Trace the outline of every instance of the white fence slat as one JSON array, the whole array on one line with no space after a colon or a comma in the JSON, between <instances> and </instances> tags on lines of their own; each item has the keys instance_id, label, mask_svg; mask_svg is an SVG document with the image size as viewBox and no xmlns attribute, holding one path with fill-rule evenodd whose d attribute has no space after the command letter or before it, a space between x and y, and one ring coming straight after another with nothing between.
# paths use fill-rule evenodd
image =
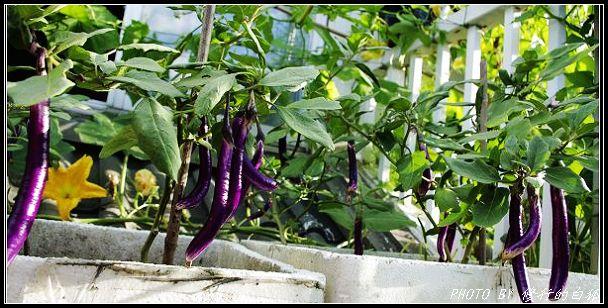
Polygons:
<instances>
[{"instance_id":1,"label":"white fence slat","mask_svg":"<svg viewBox=\"0 0 608 308\"><path fill-rule=\"evenodd\" d=\"M476 79L480 79L480 71L481 51L480 47L481 43L481 34L479 29L475 26L472 26L467 29L466 59L465 64L465 80ZM464 90L464 102L469 103L474 103L477 90L478 87L472 83L465 83ZM462 125L464 130L471 130L473 127L473 119L465 120ZM475 115L475 110L473 106L464 106L464 115Z\"/></svg>"},{"instance_id":2,"label":"white fence slat","mask_svg":"<svg viewBox=\"0 0 608 308\"><path fill-rule=\"evenodd\" d=\"M503 55L502 68L511 74L514 69L512 63L519 56L520 30L520 23L513 20L521 14L515 7L507 7L504 12L504 32ZM508 220L508 216L505 216L498 224L494 226L494 237L492 253L492 259L497 258L503 249L504 243L501 239L508 231L509 225ZM505 187L507 186L499 183L499 187Z\"/></svg>"},{"instance_id":3,"label":"white fence slat","mask_svg":"<svg viewBox=\"0 0 608 308\"><path fill-rule=\"evenodd\" d=\"M449 81L450 73L450 62L451 58L449 46L445 45L439 45L437 48L437 55L435 73L435 87L437 88ZM446 106L441 104L447 100L447 98L442 100L438 106L433 113L433 122L437 123L441 121L445 121L446 112L445 114Z\"/></svg>"},{"instance_id":4,"label":"white fence slat","mask_svg":"<svg viewBox=\"0 0 608 308\"><path fill-rule=\"evenodd\" d=\"M541 228L539 258L539 267L544 268L550 268L552 260L552 212L549 191L549 184L545 183L543 186L543 193L541 197L542 201L542 212L543 222ZM554 19L549 19L549 51L562 47L566 40L566 32L564 26ZM547 93L549 97L554 96L565 84L565 79L564 75L560 75L547 82ZM553 14L557 16L565 16L565 6L551 6L550 8Z\"/></svg>"}]
</instances>

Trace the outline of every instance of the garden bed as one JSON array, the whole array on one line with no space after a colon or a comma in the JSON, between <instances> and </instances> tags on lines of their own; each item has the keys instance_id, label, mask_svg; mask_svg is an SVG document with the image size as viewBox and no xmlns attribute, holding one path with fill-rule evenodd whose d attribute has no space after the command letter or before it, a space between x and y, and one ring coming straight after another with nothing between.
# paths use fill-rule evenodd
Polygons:
<instances>
[{"instance_id":1,"label":"garden bed","mask_svg":"<svg viewBox=\"0 0 608 308\"><path fill-rule=\"evenodd\" d=\"M327 279L325 302L368 302L391 303L415 302L499 302L497 303L519 302L511 266L484 266L453 263L443 263L402 258L369 255L359 256L352 254L277 243L247 240L242 242L244 246L267 257L290 264L298 268L323 273ZM567 293L559 302L586 302L588 294L599 290L599 276L570 272ZM540 292L548 286L550 271L546 269L529 268L530 288ZM546 296L537 295L532 297L535 302L546 301ZM580 300L572 297L573 291L581 291L582 296ZM598 296L594 301L600 301Z\"/></svg>"},{"instance_id":2,"label":"garden bed","mask_svg":"<svg viewBox=\"0 0 608 308\"><path fill-rule=\"evenodd\" d=\"M200 303L206 302L323 302L325 279L323 275L296 269L290 265L275 261L249 250L238 244L219 240L215 241L203 255L190 267L134 262L139 260L139 252L149 232L44 220L37 220L29 237L29 256L18 256L8 269L8 302L160 302ZM155 263L160 261L165 234L159 234L150 251L149 260ZM191 237L181 235L176 253L176 263L182 262L181 257Z\"/></svg>"}]
</instances>

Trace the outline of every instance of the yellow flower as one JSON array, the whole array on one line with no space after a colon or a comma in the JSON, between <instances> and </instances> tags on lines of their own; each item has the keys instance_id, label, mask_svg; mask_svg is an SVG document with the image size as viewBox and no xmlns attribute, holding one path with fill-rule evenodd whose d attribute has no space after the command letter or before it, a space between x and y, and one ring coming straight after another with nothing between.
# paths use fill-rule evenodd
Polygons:
<instances>
[{"instance_id":1,"label":"yellow flower","mask_svg":"<svg viewBox=\"0 0 608 308\"><path fill-rule=\"evenodd\" d=\"M153 193L156 187L157 187L155 175L148 169L139 169L135 174L134 181L135 179L135 186L136 190L144 196L148 196Z\"/></svg>"},{"instance_id":2,"label":"yellow flower","mask_svg":"<svg viewBox=\"0 0 608 308\"><path fill-rule=\"evenodd\" d=\"M85 155L68 167L62 166L58 168L50 168L48 172L48 177L43 196L48 199L52 199L56 201L58 213L62 220L70 220L70 212L77 206L81 199L96 198L107 197L107 191L102 187L87 181L93 162L92 157Z\"/></svg>"}]
</instances>

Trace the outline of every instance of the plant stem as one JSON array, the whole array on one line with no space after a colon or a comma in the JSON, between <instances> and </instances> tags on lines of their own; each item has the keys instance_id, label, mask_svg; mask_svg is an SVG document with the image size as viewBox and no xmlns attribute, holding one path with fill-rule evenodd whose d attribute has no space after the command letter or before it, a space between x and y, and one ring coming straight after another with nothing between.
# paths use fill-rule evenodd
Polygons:
<instances>
[{"instance_id":1,"label":"plant stem","mask_svg":"<svg viewBox=\"0 0 608 308\"><path fill-rule=\"evenodd\" d=\"M464 254L461 263L466 264L468 263L469 259L477 234L479 233L480 227L476 226L475 226L469 236L468 242L466 247L465 248Z\"/></svg>"},{"instance_id":2,"label":"plant stem","mask_svg":"<svg viewBox=\"0 0 608 308\"><path fill-rule=\"evenodd\" d=\"M125 199L126 174L127 172L128 166L128 162L129 154L125 153L123 161L123 165L122 165L120 182L119 193L118 208L119 206L120 216L122 217L126 216L126 211L124 207Z\"/></svg>"},{"instance_id":3,"label":"plant stem","mask_svg":"<svg viewBox=\"0 0 608 308\"><path fill-rule=\"evenodd\" d=\"M152 243L159 232L159 226L163 216L166 210L167 205L170 201L171 194L172 188L172 181L167 177L165 181L165 187L162 199L159 206L158 210L155 216L154 221L149 234L141 250L141 262L146 262L149 251Z\"/></svg>"},{"instance_id":4,"label":"plant stem","mask_svg":"<svg viewBox=\"0 0 608 308\"><path fill-rule=\"evenodd\" d=\"M487 131L488 109L489 102L488 93L487 68L487 64L485 60L482 60L480 64L480 76L482 84L482 98L478 120L478 132L482 133ZM480 265L485 265L486 257L486 228L480 228L479 234L478 247L478 253L479 259L478 261ZM480 150L482 154L486 152L487 146L487 140L483 139L480 142Z\"/></svg>"},{"instance_id":5,"label":"plant stem","mask_svg":"<svg viewBox=\"0 0 608 308\"><path fill-rule=\"evenodd\" d=\"M284 227L281 221L281 218L277 208L277 202L273 202L273 204L271 207L271 211L273 219L277 225L279 232L280 239L283 244L287 243L286 237L285 239ZM271 194L270 193L269 198L273 198L275 197Z\"/></svg>"},{"instance_id":6,"label":"plant stem","mask_svg":"<svg viewBox=\"0 0 608 308\"><path fill-rule=\"evenodd\" d=\"M176 204L181 196L187 180L193 142L190 140L185 140L182 145L181 157L182 161L178 173L177 181L174 187L170 213L169 224L167 228L167 234L165 241L163 256L163 264L173 264L173 261L179 233L181 216L181 210L176 209ZM204 9L203 25L201 33L199 48L197 56L197 62L206 62L208 57L214 18L215 5L206 5ZM186 128L182 127L178 133L181 135Z\"/></svg>"}]
</instances>

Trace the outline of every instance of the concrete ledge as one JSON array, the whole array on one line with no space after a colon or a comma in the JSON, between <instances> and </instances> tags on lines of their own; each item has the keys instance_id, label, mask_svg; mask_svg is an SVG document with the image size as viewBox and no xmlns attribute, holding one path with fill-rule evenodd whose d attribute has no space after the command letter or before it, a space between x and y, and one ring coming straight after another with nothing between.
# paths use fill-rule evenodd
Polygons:
<instances>
[{"instance_id":1,"label":"concrete ledge","mask_svg":"<svg viewBox=\"0 0 608 308\"><path fill-rule=\"evenodd\" d=\"M325 275L295 268L291 265L270 259L235 243L218 240L214 241L204 254L190 267L154 264L161 260L165 234L159 234L153 244L148 258L152 263L131 262L139 260L141 248L148 235L148 231L143 231L46 220L36 220L29 237L29 256L18 256L7 269L7 302L126 302L149 303L164 302L187 303L216 302L224 303L239 302L324 302ZM183 264L184 252L192 237L180 236L175 260L177 264Z\"/></svg>"},{"instance_id":2,"label":"concrete ledge","mask_svg":"<svg viewBox=\"0 0 608 308\"><path fill-rule=\"evenodd\" d=\"M299 277L293 274L229 269L173 266L120 261L108 261L59 258L45 258L18 256L7 270L7 301L26 303L242 303L274 303L278 302L295 303L321 302L323 298L323 286L321 282Z\"/></svg>"},{"instance_id":3,"label":"concrete ledge","mask_svg":"<svg viewBox=\"0 0 608 308\"><path fill-rule=\"evenodd\" d=\"M287 246L277 242L243 241L243 245L270 258L290 264L296 267L325 274L327 281L325 302L366 302L389 303L426 302L466 303L477 302L515 303L519 302L510 265L502 266L484 266L416 260L366 255L360 256L298 246ZM599 276L577 273L569 273L567 293L559 302L589 303L587 295L599 290ZM547 289L550 275L550 270L529 267L530 284L535 302L547 302L546 295L540 295L542 291ZM578 299L573 294L579 290L582 298ZM598 297L590 301L600 302Z\"/></svg>"}]
</instances>

